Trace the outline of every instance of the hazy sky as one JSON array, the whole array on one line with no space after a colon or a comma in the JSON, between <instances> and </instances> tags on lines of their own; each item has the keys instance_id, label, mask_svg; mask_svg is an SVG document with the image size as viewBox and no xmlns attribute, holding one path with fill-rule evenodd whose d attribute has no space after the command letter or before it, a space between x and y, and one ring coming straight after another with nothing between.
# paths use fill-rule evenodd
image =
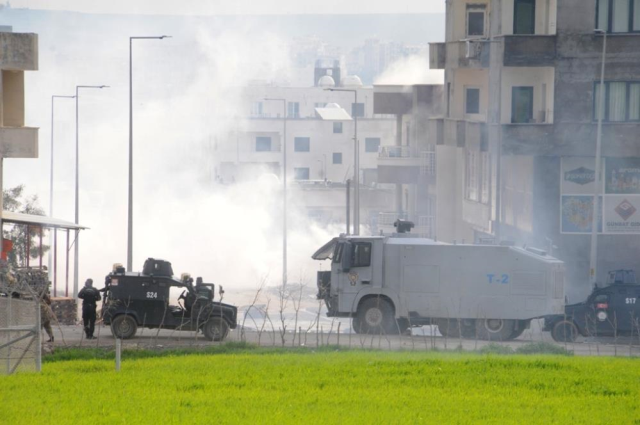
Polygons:
<instances>
[{"instance_id":1,"label":"hazy sky","mask_svg":"<svg viewBox=\"0 0 640 425\"><path fill-rule=\"evenodd\" d=\"M295 0L175 0L10 0L11 6L15 8L25 7L35 9L65 10L92 13L123 13L157 14L178 15L183 14L206 15L233 14L341 14L370 13L435 13L444 12L445 0L396 0L392 2L386 1L356 0L326 0L315 2Z\"/></svg>"}]
</instances>

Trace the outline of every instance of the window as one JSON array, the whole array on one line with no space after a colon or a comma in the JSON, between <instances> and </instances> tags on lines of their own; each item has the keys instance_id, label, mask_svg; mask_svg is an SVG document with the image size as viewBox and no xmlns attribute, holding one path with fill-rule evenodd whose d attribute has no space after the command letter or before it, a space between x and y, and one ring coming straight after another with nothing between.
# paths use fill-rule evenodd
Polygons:
<instances>
[{"instance_id":1,"label":"window","mask_svg":"<svg viewBox=\"0 0 640 425\"><path fill-rule=\"evenodd\" d=\"M251 116L259 116L257 117L263 116L263 102L253 102L251 108Z\"/></svg>"},{"instance_id":2,"label":"window","mask_svg":"<svg viewBox=\"0 0 640 425\"><path fill-rule=\"evenodd\" d=\"M334 251L333 256L332 262L335 263L341 263L342 259L342 255L344 243L341 243L337 244Z\"/></svg>"},{"instance_id":3,"label":"window","mask_svg":"<svg viewBox=\"0 0 640 425\"><path fill-rule=\"evenodd\" d=\"M294 152L310 152L310 138L308 137L295 137L294 140Z\"/></svg>"},{"instance_id":4,"label":"window","mask_svg":"<svg viewBox=\"0 0 640 425\"><path fill-rule=\"evenodd\" d=\"M380 143L380 138L365 138L365 152L370 153L377 153L379 149Z\"/></svg>"},{"instance_id":5,"label":"window","mask_svg":"<svg viewBox=\"0 0 640 425\"><path fill-rule=\"evenodd\" d=\"M532 121L533 117L533 87L512 87L512 114L511 123L528 123Z\"/></svg>"},{"instance_id":6,"label":"window","mask_svg":"<svg viewBox=\"0 0 640 425\"><path fill-rule=\"evenodd\" d=\"M465 110L466 114L479 114L480 100L480 88L473 88L467 87L465 93Z\"/></svg>"},{"instance_id":7,"label":"window","mask_svg":"<svg viewBox=\"0 0 640 425\"><path fill-rule=\"evenodd\" d=\"M640 82L605 82L604 88L603 111L603 121L615 122L634 121L640 121ZM593 119L598 120L598 109L601 90L599 82L596 82L594 92Z\"/></svg>"},{"instance_id":8,"label":"window","mask_svg":"<svg viewBox=\"0 0 640 425\"><path fill-rule=\"evenodd\" d=\"M467 33L466 35L471 37L476 36L485 36L485 7L481 5L467 5Z\"/></svg>"},{"instance_id":9,"label":"window","mask_svg":"<svg viewBox=\"0 0 640 425\"><path fill-rule=\"evenodd\" d=\"M352 249L352 267L369 267L371 264L371 252L372 244L363 242L354 242Z\"/></svg>"},{"instance_id":10,"label":"window","mask_svg":"<svg viewBox=\"0 0 640 425\"><path fill-rule=\"evenodd\" d=\"M299 102L289 102L287 106L287 117L292 118L299 118L300 114Z\"/></svg>"},{"instance_id":11,"label":"window","mask_svg":"<svg viewBox=\"0 0 640 425\"><path fill-rule=\"evenodd\" d=\"M472 151L467 151L465 169L466 167L465 180L465 193L466 199L473 201L479 201L478 186L478 152Z\"/></svg>"},{"instance_id":12,"label":"window","mask_svg":"<svg viewBox=\"0 0 640 425\"><path fill-rule=\"evenodd\" d=\"M309 168L294 168L294 179L297 180L309 180L309 174L310 176Z\"/></svg>"},{"instance_id":13,"label":"window","mask_svg":"<svg viewBox=\"0 0 640 425\"><path fill-rule=\"evenodd\" d=\"M359 117L364 117L364 112L365 108L364 107L364 103L352 103L352 109L351 113L352 117L356 117L361 118Z\"/></svg>"},{"instance_id":14,"label":"window","mask_svg":"<svg viewBox=\"0 0 640 425\"><path fill-rule=\"evenodd\" d=\"M343 132L343 123L341 122L333 122L333 133L335 134L339 134Z\"/></svg>"},{"instance_id":15,"label":"window","mask_svg":"<svg viewBox=\"0 0 640 425\"><path fill-rule=\"evenodd\" d=\"M597 28L612 33L617 33L640 32L640 0L597 0L596 23Z\"/></svg>"},{"instance_id":16,"label":"window","mask_svg":"<svg viewBox=\"0 0 640 425\"><path fill-rule=\"evenodd\" d=\"M256 138L256 146L255 151L258 152L270 152L271 150L271 137L259 136L257 137Z\"/></svg>"},{"instance_id":17,"label":"window","mask_svg":"<svg viewBox=\"0 0 640 425\"><path fill-rule=\"evenodd\" d=\"M342 164L342 153L333 153L333 164Z\"/></svg>"},{"instance_id":18,"label":"window","mask_svg":"<svg viewBox=\"0 0 640 425\"><path fill-rule=\"evenodd\" d=\"M535 34L535 0L515 0L514 7L514 34Z\"/></svg>"}]
</instances>

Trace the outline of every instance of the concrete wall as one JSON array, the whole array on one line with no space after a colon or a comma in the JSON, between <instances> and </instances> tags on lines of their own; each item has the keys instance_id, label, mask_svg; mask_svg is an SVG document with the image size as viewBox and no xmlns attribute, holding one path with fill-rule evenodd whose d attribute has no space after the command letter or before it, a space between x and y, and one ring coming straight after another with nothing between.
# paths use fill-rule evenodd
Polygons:
<instances>
[{"instance_id":1,"label":"concrete wall","mask_svg":"<svg viewBox=\"0 0 640 425\"><path fill-rule=\"evenodd\" d=\"M16 70L21 71L38 69L38 38L37 34L27 33L22 33L0 32L0 69L9 70Z\"/></svg>"}]
</instances>

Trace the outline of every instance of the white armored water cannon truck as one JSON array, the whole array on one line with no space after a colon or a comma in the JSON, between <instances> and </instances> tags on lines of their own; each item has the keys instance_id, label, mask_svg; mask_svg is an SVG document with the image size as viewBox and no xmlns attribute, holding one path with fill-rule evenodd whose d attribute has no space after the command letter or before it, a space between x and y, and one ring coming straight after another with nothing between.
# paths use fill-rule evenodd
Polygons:
<instances>
[{"instance_id":1,"label":"white armored water cannon truck","mask_svg":"<svg viewBox=\"0 0 640 425\"><path fill-rule=\"evenodd\" d=\"M318 298L325 300L329 317L350 317L355 332L367 334L386 334L401 333L412 327L435 324L443 336L503 341L516 338L529 327L531 319L564 313L564 263L537 249L508 246L468 245L450 245L404 234L397 237L381 236L364 237L342 235L331 240L317 251L311 258L318 260L331 260L331 270L318 272Z\"/></svg>"}]
</instances>

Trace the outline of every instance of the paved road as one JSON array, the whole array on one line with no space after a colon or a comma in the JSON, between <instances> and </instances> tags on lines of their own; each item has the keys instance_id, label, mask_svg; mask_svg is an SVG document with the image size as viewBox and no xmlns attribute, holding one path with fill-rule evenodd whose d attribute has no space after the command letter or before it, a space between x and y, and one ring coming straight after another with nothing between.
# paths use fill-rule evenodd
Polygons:
<instances>
[{"instance_id":1,"label":"paved road","mask_svg":"<svg viewBox=\"0 0 640 425\"><path fill-rule=\"evenodd\" d=\"M286 346L299 346L315 347L321 345L333 344L356 348L370 348L388 350L407 350L454 349L460 346L467 351L477 350L490 343L484 341L444 338L428 326L414 330L414 335L394 336L366 336L343 333L337 334L336 330L317 332L305 332L295 335L288 331L284 336ZM124 348L204 347L216 344L205 340L201 334L185 331L139 329L135 338L124 341ZM613 338L587 339L581 338L575 343L563 345L568 349L573 351L576 355L595 356L640 356L640 343L636 337L632 342L629 338L619 338L616 342ZM98 338L94 340L84 339L81 325L54 327L55 339L54 346L109 347L115 346L115 341L108 326L97 326L95 334ZM238 341L243 340L263 346L282 346L282 335L278 332L262 332L233 330L225 341ZM501 343L515 349L527 343L540 341L553 342L548 333L541 333L534 323L531 330L526 331L518 340Z\"/></svg>"}]
</instances>

